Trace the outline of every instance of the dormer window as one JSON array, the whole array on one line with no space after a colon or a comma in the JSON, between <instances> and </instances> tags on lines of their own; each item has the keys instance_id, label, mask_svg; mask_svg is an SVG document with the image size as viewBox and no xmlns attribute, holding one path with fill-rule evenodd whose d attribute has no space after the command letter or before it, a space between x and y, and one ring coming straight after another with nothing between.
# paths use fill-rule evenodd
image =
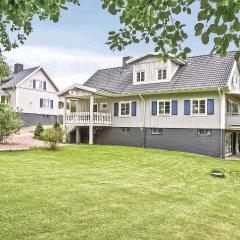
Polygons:
<instances>
[{"instance_id":1,"label":"dormer window","mask_svg":"<svg viewBox=\"0 0 240 240\"><path fill-rule=\"evenodd\" d=\"M157 79L161 81L162 80L167 80L167 69L166 68L164 69L158 69L157 72Z\"/></svg>"},{"instance_id":2,"label":"dormer window","mask_svg":"<svg viewBox=\"0 0 240 240\"><path fill-rule=\"evenodd\" d=\"M143 71L139 72L137 72L137 82L141 82L145 81L145 72Z\"/></svg>"}]
</instances>

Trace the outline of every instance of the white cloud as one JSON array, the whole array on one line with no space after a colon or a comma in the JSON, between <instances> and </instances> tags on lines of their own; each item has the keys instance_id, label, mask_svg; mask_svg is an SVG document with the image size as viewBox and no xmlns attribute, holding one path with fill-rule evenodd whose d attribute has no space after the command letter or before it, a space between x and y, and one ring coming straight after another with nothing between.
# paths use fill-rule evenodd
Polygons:
<instances>
[{"instance_id":1,"label":"white cloud","mask_svg":"<svg viewBox=\"0 0 240 240\"><path fill-rule=\"evenodd\" d=\"M116 56L107 55L99 54L78 50L72 49L66 49L41 46L23 46L13 50L5 54L8 63L12 65L15 63L23 63L25 68L37 66L42 66L53 80L54 80L60 89L64 88L76 82L81 83L85 82L96 70L103 68L113 67L121 65L121 58Z\"/></svg>"}]
</instances>

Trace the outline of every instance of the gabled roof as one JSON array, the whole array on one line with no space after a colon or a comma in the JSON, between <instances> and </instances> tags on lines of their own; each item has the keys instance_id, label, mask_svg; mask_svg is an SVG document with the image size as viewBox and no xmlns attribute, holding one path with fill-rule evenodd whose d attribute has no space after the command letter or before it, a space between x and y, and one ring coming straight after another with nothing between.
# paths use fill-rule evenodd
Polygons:
<instances>
[{"instance_id":1,"label":"gabled roof","mask_svg":"<svg viewBox=\"0 0 240 240\"><path fill-rule=\"evenodd\" d=\"M9 94L7 92L0 88L0 96L8 96Z\"/></svg>"},{"instance_id":2,"label":"gabled roof","mask_svg":"<svg viewBox=\"0 0 240 240\"><path fill-rule=\"evenodd\" d=\"M158 53L154 52L151 52L147 53L143 55L129 59L127 62L127 64L131 64L135 62L139 61L145 58L150 56L154 56L155 57L159 55ZM185 62L173 56L172 57L170 56L171 61L172 61L179 65L184 65L185 63Z\"/></svg>"},{"instance_id":3,"label":"gabled roof","mask_svg":"<svg viewBox=\"0 0 240 240\"><path fill-rule=\"evenodd\" d=\"M119 67L100 70L98 71L83 84L86 86L111 93L124 94L153 93L157 92L178 91L183 90L208 89L222 87L227 87L228 82L235 62L235 52L229 52L226 57L222 58L218 54L196 56L187 58L185 65L180 65L170 82L163 82L133 85L133 74L132 67L125 69Z\"/></svg>"},{"instance_id":4,"label":"gabled roof","mask_svg":"<svg viewBox=\"0 0 240 240\"><path fill-rule=\"evenodd\" d=\"M89 92L96 93L97 91L97 89L88 87L86 86L84 86L80 84L75 83L77 84L74 84L66 88L57 94L60 96L65 94L74 89L78 89Z\"/></svg>"},{"instance_id":5,"label":"gabled roof","mask_svg":"<svg viewBox=\"0 0 240 240\"><path fill-rule=\"evenodd\" d=\"M47 77L56 89L58 92L58 87L56 85L52 80L47 74L42 67L38 66L39 67L28 68L30 69L25 69L21 71L20 72L2 80L2 82L0 84L0 88L3 89L13 88L17 86L16 85L24 80L28 77L35 72L39 70L42 70L43 72Z\"/></svg>"}]
</instances>

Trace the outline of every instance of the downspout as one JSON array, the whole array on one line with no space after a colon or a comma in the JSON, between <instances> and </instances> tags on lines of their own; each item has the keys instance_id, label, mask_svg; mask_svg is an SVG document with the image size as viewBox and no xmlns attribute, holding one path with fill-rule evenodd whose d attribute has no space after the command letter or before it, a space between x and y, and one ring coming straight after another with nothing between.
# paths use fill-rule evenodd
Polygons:
<instances>
[{"instance_id":1,"label":"downspout","mask_svg":"<svg viewBox=\"0 0 240 240\"><path fill-rule=\"evenodd\" d=\"M221 136L220 145L221 143L220 150L220 154L221 158L225 157L223 155L223 136L222 121L222 96L221 89L222 88L218 87L218 91L220 98L220 132Z\"/></svg>"},{"instance_id":2,"label":"downspout","mask_svg":"<svg viewBox=\"0 0 240 240\"><path fill-rule=\"evenodd\" d=\"M142 123L143 122L142 126L142 130L144 135L143 144L143 148L146 148L146 133L145 120L146 112L145 114L146 108L146 103L144 99L140 93L139 96L141 99L143 103L143 119Z\"/></svg>"}]
</instances>

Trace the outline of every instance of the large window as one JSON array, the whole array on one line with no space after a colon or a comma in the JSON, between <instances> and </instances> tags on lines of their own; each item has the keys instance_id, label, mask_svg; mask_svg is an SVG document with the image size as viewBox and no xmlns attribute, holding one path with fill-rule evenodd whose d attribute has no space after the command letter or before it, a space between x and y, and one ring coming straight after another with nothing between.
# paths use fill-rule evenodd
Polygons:
<instances>
[{"instance_id":1,"label":"large window","mask_svg":"<svg viewBox=\"0 0 240 240\"><path fill-rule=\"evenodd\" d=\"M158 115L170 115L171 111L171 101L169 100L160 100L162 101L158 101Z\"/></svg>"},{"instance_id":2,"label":"large window","mask_svg":"<svg viewBox=\"0 0 240 240\"><path fill-rule=\"evenodd\" d=\"M43 99L43 108L50 108L50 100L48 99Z\"/></svg>"},{"instance_id":3,"label":"large window","mask_svg":"<svg viewBox=\"0 0 240 240\"><path fill-rule=\"evenodd\" d=\"M237 103L229 99L227 101L227 113L231 115L237 115L239 112L239 108Z\"/></svg>"},{"instance_id":4,"label":"large window","mask_svg":"<svg viewBox=\"0 0 240 240\"><path fill-rule=\"evenodd\" d=\"M159 128L152 128L151 130L151 134L154 135L162 135L163 133L163 129Z\"/></svg>"},{"instance_id":5,"label":"large window","mask_svg":"<svg viewBox=\"0 0 240 240\"><path fill-rule=\"evenodd\" d=\"M206 99L193 99L192 102L192 108L191 106L192 111L192 115L205 115L207 112Z\"/></svg>"},{"instance_id":6,"label":"large window","mask_svg":"<svg viewBox=\"0 0 240 240\"><path fill-rule=\"evenodd\" d=\"M145 81L145 72L143 71L135 73L137 74L136 78L137 76L137 82L141 82Z\"/></svg>"},{"instance_id":7,"label":"large window","mask_svg":"<svg viewBox=\"0 0 240 240\"><path fill-rule=\"evenodd\" d=\"M157 72L157 79L160 80L167 80L167 69L158 69Z\"/></svg>"},{"instance_id":8,"label":"large window","mask_svg":"<svg viewBox=\"0 0 240 240\"><path fill-rule=\"evenodd\" d=\"M120 116L130 116L130 106L131 106L130 102L121 102L120 105Z\"/></svg>"}]
</instances>

